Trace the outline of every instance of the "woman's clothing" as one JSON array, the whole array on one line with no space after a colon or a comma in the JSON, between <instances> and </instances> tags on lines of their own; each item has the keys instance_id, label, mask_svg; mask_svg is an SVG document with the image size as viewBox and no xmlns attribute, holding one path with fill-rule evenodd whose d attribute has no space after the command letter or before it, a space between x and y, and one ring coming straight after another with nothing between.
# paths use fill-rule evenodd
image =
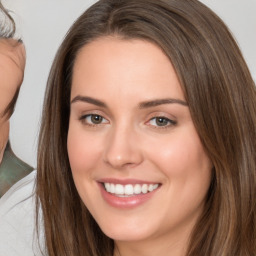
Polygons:
<instances>
[{"instance_id":1,"label":"woman's clothing","mask_svg":"<svg viewBox=\"0 0 256 256\"><path fill-rule=\"evenodd\" d=\"M36 174L36 171L34 171L18 182L7 192L3 196L0 200L0 256L38 256L42 255L39 250L38 241L36 234L35 227L35 201L34 190Z\"/></svg>"},{"instance_id":2,"label":"woman's clothing","mask_svg":"<svg viewBox=\"0 0 256 256\"><path fill-rule=\"evenodd\" d=\"M0 165L0 198L4 195L6 191L7 191L18 181L33 171L33 168L18 158L13 152L11 148L9 143L8 143L5 149L4 155L2 161Z\"/></svg>"}]
</instances>

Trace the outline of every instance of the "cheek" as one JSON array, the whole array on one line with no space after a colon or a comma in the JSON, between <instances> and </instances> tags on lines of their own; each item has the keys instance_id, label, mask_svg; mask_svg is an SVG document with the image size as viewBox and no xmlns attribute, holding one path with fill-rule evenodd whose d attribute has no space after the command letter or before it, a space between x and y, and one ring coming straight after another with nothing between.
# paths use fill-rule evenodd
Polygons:
<instances>
[{"instance_id":1,"label":"cheek","mask_svg":"<svg viewBox=\"0 0 256 256\"><path fill-rule=\"evenodd\" d=\"M172 195L170 198L176 198L179 194L179 204L183 202L185 205L192 201L200 202L206 194L210 185L212 174L212 164L206 153L196 132L193 127L190 128L186 127L186 130L181 130L173 135L165 139L165 141L155 141L153 144L158 146L152 147L147 147L147 153L149 158L151 158L155 165L165 176L166 183L170 185L166 187L169 190L165 192Z\"/></svg>"},{"instance_id":2,"label":"cheek","mask_svg":"<svg viewBox=\"0 0 256 256\"><path fill-rule=\"evenodd\" d=\"M67 146L70 165L75 182L81 178L90 176L93 169L98 162L99 156L99 149L98 145L97 140L90 138L93 136L86 136L84 132L82 132L80 128L75 126L71 124L69 129L67 141Z\"/></svg>"},{"instance_id":3,"label":"cheek","mask_svg":"<svg viewBox=\"0 0 256 256\"><path fill-rule=\"evenodd\" d=\"M171 174L177 176L196 174L207 171L207 172L212 169L212 164L210 160L206 154L201 142L193 126L192 125L189 129L187 128L183 130L181 129L179 133L176 133L168 138L165 138L165 141L155 141L154 146L158 142L158 147L146 147L150 150L149 154L154 158L157 165L161 166L161 168L167 175Z\"/></svg>"},{"instance_id":4,"label":"cheek","mask_svg":"<svg viewBox=\"0 0 256 256\"><path fill-rule=\"evenodd\" d=\"M175 136L171 136L164 142L157 144L159 145L147 151L147 152L155 166L164 174L165 178L163 189L166 196L161 203L161 205L165 205L166 210L163 214L163 218L167 220L171 223L182 223L185 219L196 218L202 211L206 196L210 186L212 174L212 164L205 152L197 133L190 131L189 132L175 133Z\"/></svg>"},{"instance_id":5,"label":"cheek","mask_svg":"<svg viewBox=\"0 0 256 256\"><path fill-rule=\"evenodd\" d=\"M70 165L75 185L78 192L85 205L90 205L91 198L95 197L94 193L95 191L95 184L93 184L93 180L94 170L96 169L99 162L99 157L100 157L98 144L99 144L97 140L90 138L93 136L88 136L82 131L81 127L71 124L69 128L67 142L67 146Z\"/></svg>"}]
</instances>

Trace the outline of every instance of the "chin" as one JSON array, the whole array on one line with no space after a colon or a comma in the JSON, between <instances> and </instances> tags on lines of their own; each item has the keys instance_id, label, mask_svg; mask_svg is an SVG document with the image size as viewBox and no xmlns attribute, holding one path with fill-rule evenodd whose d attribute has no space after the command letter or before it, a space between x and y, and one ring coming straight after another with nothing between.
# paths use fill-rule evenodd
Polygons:
<instances>
[{"instance_id":1,"label":"chin","mask_svg":"<svg viewBox=\"0 0 256 256\"><path fill-rule=\"evenodd\" d=\"M147 233L141 232L138 230L137 229L135 233L134 229L133 231L129 230L113 230L109 231L109 230L105 232L106 231L102 230L105 235L112 239L116 241L125 241L129 242L136 241L140 241L145 239L150 235Z\"/></svg>"},{"instance_id":2,"label":"chin","mask_svg":"<svg viewBox=\"0 0 256 256\"><path fill-rule=\"evenodd\" d=\"M115 221L111 221L102 223L98 223L99 226L103 233L110 238L116 241L137 241L144 240L151 236L155 233L153 229L152 222L151 225L144 225L133 220L130 223L126 221Z\"/></svg>"}]
</instances>

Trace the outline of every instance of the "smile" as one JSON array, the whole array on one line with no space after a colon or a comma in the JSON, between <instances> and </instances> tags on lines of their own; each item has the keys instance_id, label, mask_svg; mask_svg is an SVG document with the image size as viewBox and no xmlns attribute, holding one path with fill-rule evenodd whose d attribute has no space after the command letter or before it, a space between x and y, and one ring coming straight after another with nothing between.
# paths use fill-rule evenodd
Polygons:
<instances>
[{"instance_id":1,"label":"smile","mask_svg":"<svg viewBox=\"0 0 256 256\"><path fill-rule=\"evenodd\" d=\"M104 187L107 192L119 197L129 197L141 194L146 194L151 192L155 190L159 187L159 184L133 184L135 185L130 184L124 185L120 184L108 183L103 183Z\"/></svg>"}]
</instances>

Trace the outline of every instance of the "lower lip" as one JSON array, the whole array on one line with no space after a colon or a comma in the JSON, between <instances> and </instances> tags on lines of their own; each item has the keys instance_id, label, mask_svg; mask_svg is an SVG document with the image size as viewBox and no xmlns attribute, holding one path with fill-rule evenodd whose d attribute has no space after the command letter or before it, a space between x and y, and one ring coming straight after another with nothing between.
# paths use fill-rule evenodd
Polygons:
<instances>
[{"instance_id":1,"label":"lower lip","mask_svg":"<svg viewBox=\"0 0 256 256\"><path fill-rule=\"evenodd\" d=\"M153 197L158 188L151 192L145 194L141 194L127 197L119 197L107 192L104 188L102 184L101 183L99 184L100 190L104 200L110 205L117 208L125 209L134 208L141 205L145 203Z\"/></svg>"}]
</instances>

